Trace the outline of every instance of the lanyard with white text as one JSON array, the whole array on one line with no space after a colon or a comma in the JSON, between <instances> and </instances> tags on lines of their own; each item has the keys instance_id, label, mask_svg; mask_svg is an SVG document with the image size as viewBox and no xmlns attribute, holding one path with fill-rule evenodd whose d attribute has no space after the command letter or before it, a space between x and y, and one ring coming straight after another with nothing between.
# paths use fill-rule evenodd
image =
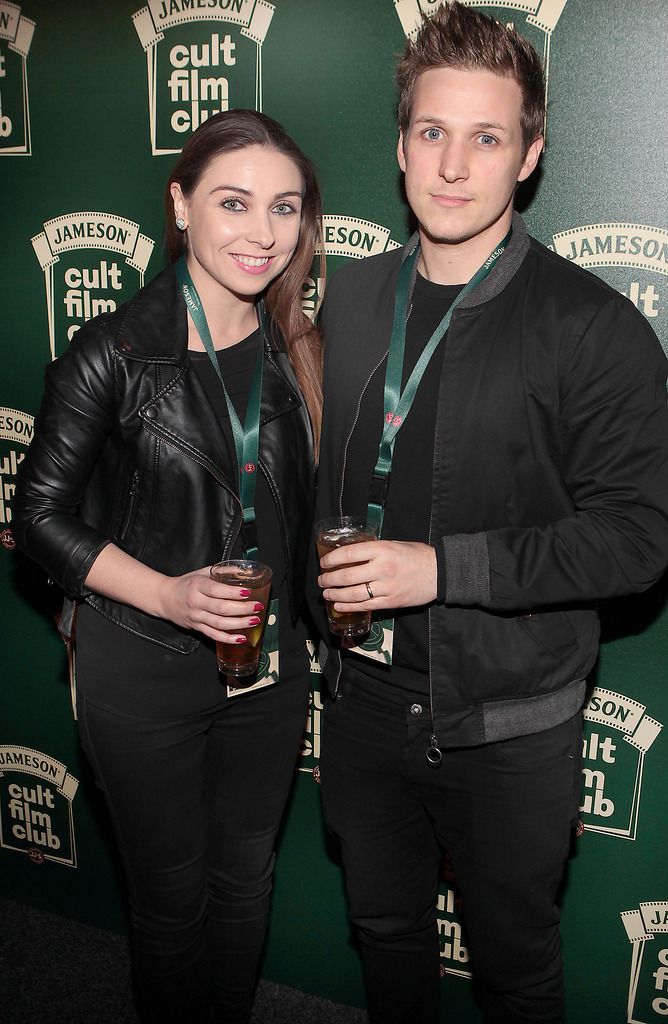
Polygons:
<instances>
[{"instance_id":1,"label":"lanyard with white text","mask_svg":"<svg viewBox=\"0 0 668 1024\"><path fill-rule=\"evenodd\" d=\"M456 297L428 341L413 370L402 392L401 388L406 336L407 312L410 290L410 284L420 249L419 244L408 254L401 267L397 284L392 332L387 364L384 391L384 424L376 464L373 475L367 514L369 521L375 524L380 537L396 437L411 408L419 385L431 358L448 329L455 307L487 276L507 245L512 232L512 228Z\"/></svg>"},{"instance_id":2,"label":"lanyard with white text","mask_svg":"<svg viewBox=\"0 0 668 1024\"><path fill-rule=\"evenodd\" d=\"M220 379L227 406L233 437L239 474L239 494L243 511L243 527L244 557L252 559L257 556L257 547L254 506L258 459L260 414L263 370L263 353L266 316L262 301L257 307L261 335L249 393L247 408L243 427L229 397L218 362L203 306L187 267L185 258L181 257L174 267L179 285L189 312L215 371Z\"/></svg>"}]
</instances>

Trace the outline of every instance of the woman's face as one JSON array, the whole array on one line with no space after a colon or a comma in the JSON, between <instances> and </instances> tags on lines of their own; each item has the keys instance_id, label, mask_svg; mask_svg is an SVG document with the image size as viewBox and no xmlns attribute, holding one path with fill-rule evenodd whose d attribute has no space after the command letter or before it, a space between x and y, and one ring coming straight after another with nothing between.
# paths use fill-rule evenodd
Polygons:
<instances>
[{"instance_id":1,"label":"woman's face","mask_svg":"<svg viewBox=\"0 0 668 1024\"><path fill-rule=\"evenodd\" d=\"M188 246L188 266L196 287L204 294L214 295L216 287L243 299L257 295L287 266L296 248L300 231L303 185L300 171L292 159L273 149L252 146L223 154L212 159L190 196L184 196L177 182L171 185L175 214L186 221Z\"/></svg>"}]
</instances>

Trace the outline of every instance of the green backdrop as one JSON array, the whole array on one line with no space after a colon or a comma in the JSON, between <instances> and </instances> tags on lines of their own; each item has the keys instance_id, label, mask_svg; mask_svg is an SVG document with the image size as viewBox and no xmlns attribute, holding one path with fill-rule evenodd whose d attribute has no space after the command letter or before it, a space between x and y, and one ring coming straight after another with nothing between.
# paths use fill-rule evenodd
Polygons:
<instances>
[{"instance_id":1,"label":"green backdrop","mask_svg":"<svg viewBox=\"0 0 668 1024\"><path fill-rule=\"evenodd\" d=\"M405 241L409 227L395 156L393 63L429 0L148 0L31 0L0 2L0 177L2 182L0 442L0 580L4 666L0 694L0 886L4 895L116 930L126 927L122 886L104 811L79 748L70 707L66 653L53 624L59 593L11 544L11 511L15 473L30 441L45 365L89 315L119 304L162 267L162 189L175 154L198 119L226 106L256 106L281 121L316 162L323 184L329 269ZM668 346L664 51L668 37L666 0L519 0L495 4L471 4L517 26L545 56L549 73L547 147L540 171L518 197L532 234L629 295ZM563 931L571 1024L660 1021L668 1016L668 879L665 865L668 696L665 685L668 620L665 586L660 584L643 596L611 603L604 609L604 643L587 712L582 823L565 882ZM321 703L315 670L313 702L280 851L265 976L343 1002L363 1004L359 964L347 930L341 873L321 827L317 779ZM445 870L439 903L445 1020L480 1021L471 993L470 964L454 884ZM306 282L304 303L312 308L322 282Z\"/></svg>"}]
</instances>

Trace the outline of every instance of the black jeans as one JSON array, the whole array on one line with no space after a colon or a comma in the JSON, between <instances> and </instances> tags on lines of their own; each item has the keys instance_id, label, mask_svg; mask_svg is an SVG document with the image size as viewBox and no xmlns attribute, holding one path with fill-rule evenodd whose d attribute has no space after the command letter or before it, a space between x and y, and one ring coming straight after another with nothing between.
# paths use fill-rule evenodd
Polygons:
<instances>
[{"instance_id":1,"label":"black jeans","mask_svg":"<svg viewBox=\"0 0 668 1024\"><path fill-rule=\"evenodd\" d=\"M268 919L276 836L292 780L306 717L309 680L306 655L296 664L283 666L279 684L179 718L149 719L93 705L79 693L79 725L82 742L109 807L129 886L134 963L140 992L149 1019L162 1024L193 1024L211 1020L224 1024L244 1024L249 1018Z\"/></svg>"},{"instance_id":2,"label":"black jeans","mask_svg":"<svg viewBox=\"0 0 668 1024\"><path fill-rule=\"evenodd\" d=\"M322 795L327 826L340 839L352 922L360 941L371 1024L436 1024L439 1019L439 948L436 918L437 887L444 848L450 853L486 1022L509 1024L559 1024L563 1019L563 987L557 896L578 810L581 781L582 716L544 732L474 748L444 750L441 766L433 769L425 759L430 733L429 710L394 687L354 676L347 670L338 698L325 705L321 767Z\"/></svg>"}]
</instances>

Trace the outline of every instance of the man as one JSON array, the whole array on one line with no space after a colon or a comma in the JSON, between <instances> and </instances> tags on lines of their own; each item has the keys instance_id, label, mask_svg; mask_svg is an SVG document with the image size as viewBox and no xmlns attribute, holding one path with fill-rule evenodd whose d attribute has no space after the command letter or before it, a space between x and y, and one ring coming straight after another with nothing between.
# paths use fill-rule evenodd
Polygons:
<instances>
[{"instance_id":1,"label":"man","mask_svg":"<svg viewBox=\"0 0 668 1024\"><path fill-rule=\"evenodd\" d=\"M516 186L535 170L543 146L544 82L538 55L516 32L457 2L426 20L399 65L399 162L418 231L407 247L345 267L333 278L325 305L325 408L319 479L318 515L367 512L382 528L382 539L341 548L322 557L318 584L338 611L371 610L394 622L391 654L340 649L330 636L322 667L333 697L326 706L321 777L326 821L341 843L351 915L361 947L372 1024L433 1024L439 1017L437 886L444 849L453 865L486 1021L555 1024L564 1020L557 895L577 814L581 781L581 716L587 675L598 656L597 599L642 590L658 579L668 560L668 421L665 402L666 360L649 326L627 299L530 238L512 206ZM433 333L431 358L409 377Z\"/></svg>"}]
</instances>

